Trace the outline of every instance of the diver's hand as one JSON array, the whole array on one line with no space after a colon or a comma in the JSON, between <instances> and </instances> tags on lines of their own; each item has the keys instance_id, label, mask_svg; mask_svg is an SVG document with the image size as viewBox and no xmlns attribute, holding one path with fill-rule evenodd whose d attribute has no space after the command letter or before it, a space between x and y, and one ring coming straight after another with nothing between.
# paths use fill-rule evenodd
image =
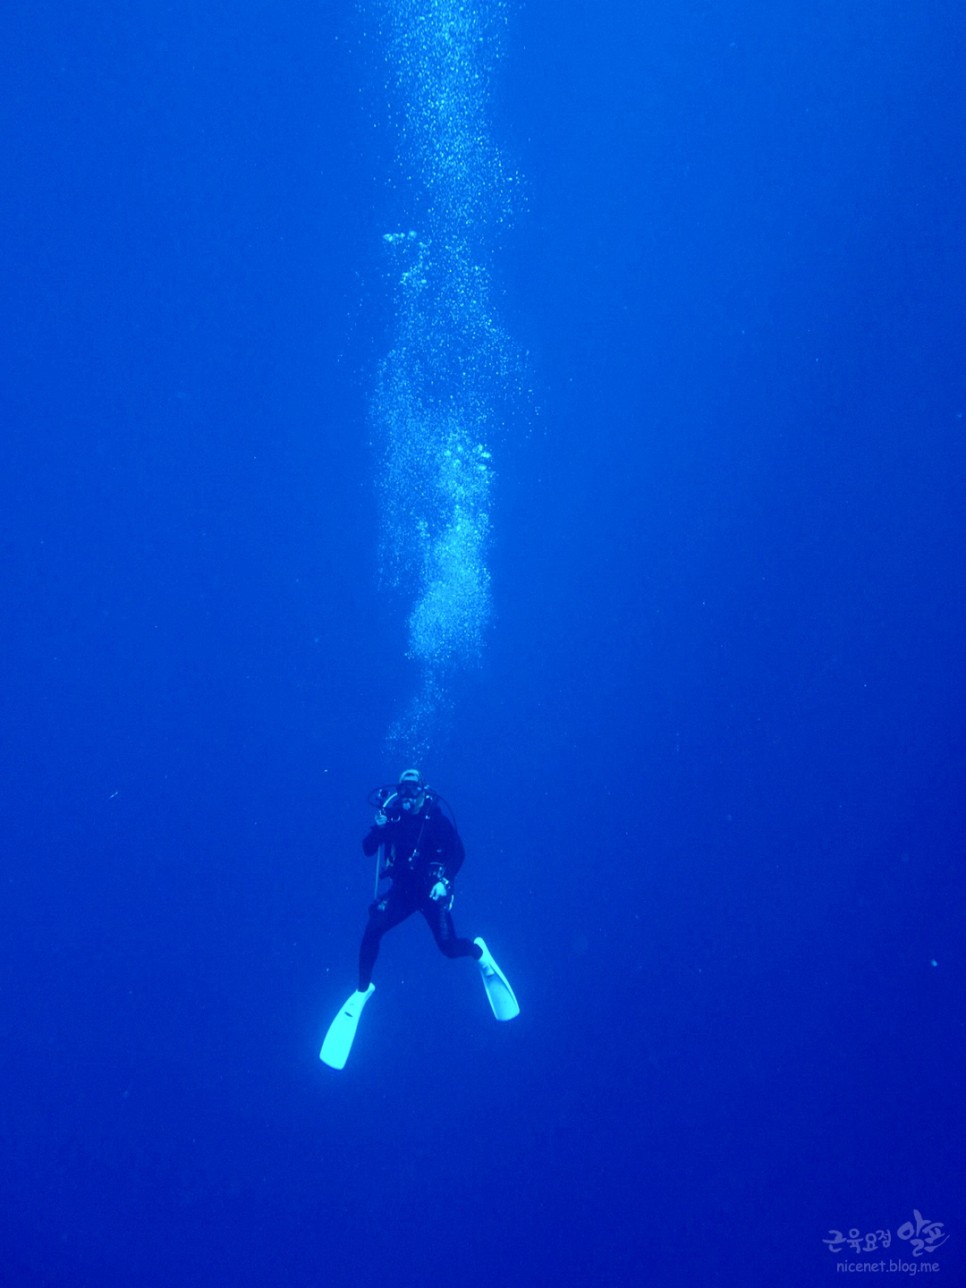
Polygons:
<instances>
[{"instance_id":1,"label":"diver's hand","mask_svg":"<svg viewBox=\"0 0 966 1288\"><path fill-rule=\"evenodd\" d=\"M450 892L448 883L442 880L436 882L430 891L430 898L436 902L447 899Z\"/></svg>"},{"instance_id":2,"label":"diver's hand","mask_svg":"<svg viewBox=\"0 0 966 1288\"><path fill-rule=\"evenodd\" d=\"M387 816L381 809L375 814L374 821L374 825L377 827L384 827L387 822Z\"/></svg>"}]
</instances>

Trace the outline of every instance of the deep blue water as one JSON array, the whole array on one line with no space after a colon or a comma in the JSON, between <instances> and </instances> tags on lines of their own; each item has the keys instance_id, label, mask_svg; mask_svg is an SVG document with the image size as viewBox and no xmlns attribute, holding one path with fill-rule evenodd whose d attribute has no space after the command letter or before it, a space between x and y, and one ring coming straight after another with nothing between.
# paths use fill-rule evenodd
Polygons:
<instances>
[{"instance_id":1,"label":"deep blue water","mask_svg":"<svg viewBox=\"0 0 966 1288\"><path fill-rule=\"evenodd\" d=\"M489 557L493 610L480 665L453 673L424 770L454 807L468 852L454 913L461 933L484 934L521 997L520 1019L496 1025L472 965L444 961L416 919L388 937L349 1067L335 1074L316 1059L327 1023L352 986L372 874L359 849L369 789L403 769L386 732L418 678L406 652L406 605L380 578L379 454L370 401L397 323L383 234L413 219L414 196L395 154L404 119L374 8L57 5L13 1L3 18L3 627L0 1268L4 1283L62 1288L191 1285L825 1285L843 1277L836 1264L884 1258L887 1284L929 1260L898 1234L917 1210L950 1237L932 1256L947 1287L965 1282L962 1083L966 465L964 19L959 5L878 3L511 4L488 103L491 135L524 188L511 224L486 230L497 319L524 358L505 426L496 431ZM891 1232L888 1249L830 1252L821 1239L848 1229Z\"/></svg>"}]
</instances>

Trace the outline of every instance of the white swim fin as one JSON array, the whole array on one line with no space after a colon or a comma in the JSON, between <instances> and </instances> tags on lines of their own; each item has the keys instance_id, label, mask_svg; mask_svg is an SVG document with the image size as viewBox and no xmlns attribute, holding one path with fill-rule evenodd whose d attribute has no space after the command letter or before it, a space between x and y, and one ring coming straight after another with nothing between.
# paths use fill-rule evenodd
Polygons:
<instances>
[{"instance_id":1,"label":"white swim fin","mask_svg":"<svg viewBox=\"0 0 966 1288\"><path fill-rule=\"evenodd\" d=\"M482 949L482 956L478 962L483 981L492 1010L497 1020L508 1021L519 1015L520 1008L510 984L490 953L483 939L478 937L473 941Z\"/></svg>"},{"instance_id":2,"label":"white swim fin","mask_svg":"<svg viewBox=\"0 0 966 1288\"><path fill-rule=\"evenodd\" d=\"M363 1008L376 988L371 982L367 990L353 992L330 1025L319 1054L319 1059L334 1069L344 1068L352 1046Z\"/></svg>"}]
</instances>

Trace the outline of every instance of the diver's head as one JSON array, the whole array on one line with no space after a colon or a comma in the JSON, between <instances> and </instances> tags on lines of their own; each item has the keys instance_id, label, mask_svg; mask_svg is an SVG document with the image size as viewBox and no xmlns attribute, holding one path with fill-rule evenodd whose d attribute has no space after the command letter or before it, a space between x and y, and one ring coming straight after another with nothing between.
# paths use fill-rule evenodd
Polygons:
<instances>
[{"instance_id":1,"label":"diver's head","mask_svg":"<svg viewBox=\"0 0 966 1288\"><path fill-rule=\"evenodd\" d=\"M397 792L401 809L405 812L419 812L423 807L426 797L426 789L421 773L418 769L412 768L403 771L398 781Z\"/></svg>"}]
</instances>

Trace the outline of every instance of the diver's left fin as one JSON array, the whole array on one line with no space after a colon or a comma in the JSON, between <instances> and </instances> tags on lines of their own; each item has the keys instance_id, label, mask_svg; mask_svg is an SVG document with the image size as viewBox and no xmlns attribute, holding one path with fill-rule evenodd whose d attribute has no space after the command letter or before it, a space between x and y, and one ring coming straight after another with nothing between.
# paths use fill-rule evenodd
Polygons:
<instances>
[{"instance_id":1,"label":"diver's left fin","mask_svg":"<svg viewBox=\"0 0 966 1288\"><path fill-rule=\"evenodd\" d=\"M352 1047L362 1010L375 988L371 982L366 990L353 992L330 1025L319 1054L319 1059L334 1069L343 1069Z\"/></svg>"}]
</instances>

